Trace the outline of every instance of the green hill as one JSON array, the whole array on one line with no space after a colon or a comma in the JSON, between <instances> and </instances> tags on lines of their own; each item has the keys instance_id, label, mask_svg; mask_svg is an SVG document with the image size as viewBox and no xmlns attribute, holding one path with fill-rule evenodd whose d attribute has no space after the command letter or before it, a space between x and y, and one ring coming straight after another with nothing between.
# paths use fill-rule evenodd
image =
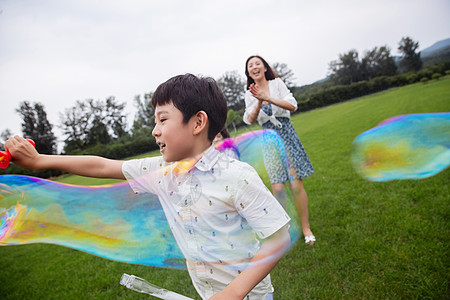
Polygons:
<instances>
[{"instance_id":1,"label":"green hill","mask_svg":"<svg viewBox=\"0 0 450 300\"><path fill-rule=\"evenodd\" d=\"M309 197L310 223L318 241L313 247L300 242L296 244L271 273L277 299L399 299L423 298L434 299L448 298L449 262L449 190L450 174L447 170L424 180L408 180L377 183L365 181L356 174L350 163L351 144L355 137L386 119L400 114L450 111L450 78L393 89L293 116L292 121L316 170L315 174L303 181ZM7 299L112 299L148 299L148 297L129 290L118 284L122 273L134 274L160 286L198 299L187 272L147 267L116 262L59 246L36 244L32 245L0 247L0 299ZM99 183L76 177L65 177L64 181L72 183ZM253 130L259 127L253 126L244 130Z\"/></svg>"}]
</instances>

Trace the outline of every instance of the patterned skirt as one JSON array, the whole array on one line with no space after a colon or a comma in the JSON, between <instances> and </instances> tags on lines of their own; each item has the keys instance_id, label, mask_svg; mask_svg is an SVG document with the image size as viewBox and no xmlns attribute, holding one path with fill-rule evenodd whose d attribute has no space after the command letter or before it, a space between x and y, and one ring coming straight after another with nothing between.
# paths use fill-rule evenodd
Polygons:
<instances>
[{"instance_id":1,"label":"patterned skirt","mask_svg":"<svg viewBox=\"0 0 450 300\"><path fill-rule=\"evenodd\" d=\"M262 129L272 129L276 131L284 142L285 151L287 156L288 161L286 164L279 156L279 152L269 147L263 147L264 164L270 180L271 184L286 182L288 179L289 181L298 180L307 177L313 173L314 169L296 132L289 118L281 117L277 117L277 120L281 122L282 126L281 129L269 121L262 125Z\"/></svg>"}]
</instances>

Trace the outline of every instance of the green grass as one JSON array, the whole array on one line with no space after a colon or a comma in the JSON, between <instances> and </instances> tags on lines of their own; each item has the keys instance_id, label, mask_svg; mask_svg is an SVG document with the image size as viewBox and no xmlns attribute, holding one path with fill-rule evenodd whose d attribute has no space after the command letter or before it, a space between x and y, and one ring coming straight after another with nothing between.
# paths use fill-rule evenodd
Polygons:
<instances>
[{"instance_id":1,"label":"green grass","mask_svg":"<svg viewBox=\"0 0 450 300\"><path fill-rule=\"evenodd\" d=\"M403 180L379 183L365 181L356 174L350 163L351 143L356 136L387 118L401 114L450 111L450 77L424 84L416 84L388 91L300 114L294 115L292 120L316 170L315 174L303 181L309 197L310 222L318 241L313 247L300 242L296 244L271 273L277 299L435 299L448 298L449 276L449 190L450 174L447 170L432 177L420 180ZM75 250L53 245L35 244L31 245L0 247L0 299L139 299L149 298L118 285L122 273L133 274L144 278L155 284L198 299L187 272L142 266L111 261ZM61 181L79 184L101 184L111 182L101 180L97 181L73 176L66 176ZM244 130L259 128L254 126Z\"/></svg>"}]
</instances>

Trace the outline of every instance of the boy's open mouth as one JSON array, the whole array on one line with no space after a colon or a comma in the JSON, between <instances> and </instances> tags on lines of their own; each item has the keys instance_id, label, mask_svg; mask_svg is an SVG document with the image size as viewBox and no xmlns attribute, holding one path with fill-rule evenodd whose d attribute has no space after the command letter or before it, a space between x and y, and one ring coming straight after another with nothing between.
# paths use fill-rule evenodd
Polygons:
<instances>
[{"instance_id":1,"label":"boy's open mouth","mask_svg":"<svg viewBox=\"0 0 450 300\"><path fill-rule=\"evenodd\" d=\"M166 144L162 143L157 142L159 143L157 143L160 148L160 151L163 151L164 148L165 150Z\"/></svg>"}]
</instances>

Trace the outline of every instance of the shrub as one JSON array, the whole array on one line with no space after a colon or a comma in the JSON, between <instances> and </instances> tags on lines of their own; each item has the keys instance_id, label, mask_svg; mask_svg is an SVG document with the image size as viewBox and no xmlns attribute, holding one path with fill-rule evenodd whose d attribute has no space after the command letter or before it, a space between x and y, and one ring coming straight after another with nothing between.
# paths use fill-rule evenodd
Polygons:
<instances>
[{"instance_id":1,"label":"shrub","mask_svg":"<svg viewBox=\"0 0 450 300\"><path fill-rule=\"evenodd\" d=\"M427 77L422 77L420 81L422 83L427 83L429 80L429 78Z\"/></svg>"},{"instance_id":2,"label":"shrub","mask_svg":"<svg viewBox=\"0 0 450 300\"><path fill-rule=\"evenodd\" d=\"M439 73L435 73L432 75L432 79L435 80L439 80L442 76L443 75Z\"/></svg>"}]
</instances>

